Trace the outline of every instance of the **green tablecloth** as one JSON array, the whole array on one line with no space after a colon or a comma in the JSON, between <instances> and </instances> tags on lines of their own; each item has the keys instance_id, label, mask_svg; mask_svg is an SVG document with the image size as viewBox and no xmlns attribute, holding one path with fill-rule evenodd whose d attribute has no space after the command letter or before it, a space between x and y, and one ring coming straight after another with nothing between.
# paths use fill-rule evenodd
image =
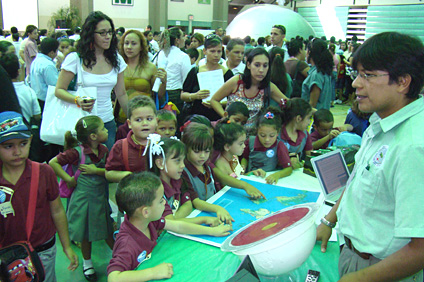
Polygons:
<instances>
[{"instance_id":1,"label":"green tablecloth","mask_svg":"<svg viewBox=\"0 0 424 282\"><path fill-rule=\"evenodd\" d=\"M158 244L153 251L150 259L142 263L137 269L144 269L153 267L163 262L172 263L174 270L174 274L172 278L165 281L203 282L207 282L211 281L216 282L225 281L233 275L241 262L238 256L231 253L223 252L219 248L175 236L165 232L158 238ZM337 242L332 242L328 244L328 248L326 253L321 253L320 248L320 244L316 244L310 256L304 264L291 273L300 281L303 282L309 269L317 270L321 272L319 282L333 282L338 280L338 275L337 266L339 254L339 248ZM279 281L278 279L271 281Z\"/></svg>"}]
</instances>

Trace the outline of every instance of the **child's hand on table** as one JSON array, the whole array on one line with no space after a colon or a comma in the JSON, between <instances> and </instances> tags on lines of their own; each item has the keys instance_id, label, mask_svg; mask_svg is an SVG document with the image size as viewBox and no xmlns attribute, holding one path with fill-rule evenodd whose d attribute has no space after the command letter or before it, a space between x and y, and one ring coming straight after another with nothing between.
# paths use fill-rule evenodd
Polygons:
<instances>
[{"instance_id":1,"label":"child's hand on table","mask_svg":"<svg viewBox=\"0 0 424 282\"><path fill-rule=\"evenodd\" d=\"M265 180L267 184L274 184L278 181L280 177L279 177L278 173L274 173L272 174L267 177L266 178Z\"/></svg>"},{"instance_id":2,"label":"child's hand on table","mask_svg":"<svg viewBox=\"0 0 424 282\"><path fill-rule=\"evenodd\" d=\"M266 199L266 197L256 188L250 184L248 183L245 184L244 189L249 196L255 199L258 199L262 197L262 198Z\"/></svg>"},{"instance_id":3,"label":"child's hand on table","mask_svg":"<svg viewBox=\"0 0 424 282\"><path fill-rule=\"evenodd\" d=\"M167 278L171 278L174 273L173 270L173 265L169 263L162 263L152 268L152 270L154 269L153 273L157 274L156 275L155 280L163 279Z\"/></svg>"},{"instance_id":4,"label":"child's hand on table","mask_svg":"<svg viewBox=\"0 0 424 282\"><path fill-rule=\"evenodd\" d=\"M257 169L250 172L252 173L256 176L264 178L266 176L266 172L262 169Z\"/></svg>"},{"instance_id":5,"label":"child's hand on table","mask_svg":"<svg viewBox=\"0 0 424 282\"><path fill-rule=\"evenodd\" d=\"M202 222L206 225L213 227L220 225L221 222L218 217L213 217L205 216L204 218L204 222Z\"/></svg>"},{"instance_id":6,"label":"child's hand on table","mask_svg":"<svg viewBox=\"0 0 424 282\"><path fill-rule=\"evenodd\" d=\"M221 207L218 207L216 212L217 216L217 217L220 221L229 225L232 225L232 223L234 220L230 215L226 209Z\"/></svg>"},{"instance_id":7,"label":"child's hand on table","mask_svg":"<svg viewBox=\"0 0 424 282\"><path fill-rule=\"evenodd\" d=\"M211 231L209 235L213 236L218 237L228 236L232 230L233 230L231 225L223 224L220 225L215 227L210 227Z\"/></svg>"}]
</instances>

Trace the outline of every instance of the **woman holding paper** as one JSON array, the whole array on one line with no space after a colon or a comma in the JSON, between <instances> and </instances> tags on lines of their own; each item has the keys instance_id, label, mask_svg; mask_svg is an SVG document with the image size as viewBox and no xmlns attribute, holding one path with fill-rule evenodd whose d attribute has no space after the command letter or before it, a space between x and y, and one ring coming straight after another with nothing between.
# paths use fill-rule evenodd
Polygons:
<instances>
[{"instance_id":1,"label":"woman holding paper","mask_svg":"<svg viewBox=\"0 0 424 282\"><path fill-rule=\"evenodd\" d=\"M192 68L188 74L183 86L183 91L180 98L186 103L191 103L192 105L191 110L183 113L187 115L192 114L197 114L204 115L212 121L215 121L221 118L210 106L209 101L211 93L209 89L200 89L198 75L201 74L201 80L210 85L212 80L212 86L218 86L219 81L213 78L217 73L212 71L222 71L223 81L229 80L233 75L232 71L221 65L219 63L222 53L222 42L220 37L214 34L211 34L205 37L204 48L204 52L206 59L206 64L202 66ZM185 106L186 109L190 107Z\"/></svg>"},{"instance_id":2,"label":"woman holding paper","mask_svg":"<svg viewBox=\"0 0 424 282\"><path fill-rule=\"evenodd\" d=\"M269 60L269 53L263 48L254 48L249 54L247 58L245 71L243 75L235 76L224 84L213 96L209 102L212 107L220 117L224 117L224 109L220 102L224 98L228 97L228 101L227 106L235 101L239 101L245 103L249 110L249 117L245 127L247 131L248 135L255 135L255 130L254 126L257 114L259 113L262 108L269 106L272 101L274 101L279 104L281 103L281 99L289 99L270 81Z\"/></svg>"}]
</instances>

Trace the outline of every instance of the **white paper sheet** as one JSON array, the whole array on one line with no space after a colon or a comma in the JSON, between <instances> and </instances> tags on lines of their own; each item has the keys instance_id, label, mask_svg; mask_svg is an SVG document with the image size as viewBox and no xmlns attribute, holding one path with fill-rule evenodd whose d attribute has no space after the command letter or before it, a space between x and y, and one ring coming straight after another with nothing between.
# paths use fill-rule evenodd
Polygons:
<instances>
[{"instance_id":1,"label":"white paper sheet","mask_svg":"<svg viewBox=\"0 0 424 282\"><path fill-rule=\"evenodd\" d=\"M209 90L210 94L207 98L203 99L203 102L209 102L214 94L215 94L224 83L224 77L222 68L217 70L204 72L200 72L197 74L200 90Z\"/></svg>"}]
</instances>

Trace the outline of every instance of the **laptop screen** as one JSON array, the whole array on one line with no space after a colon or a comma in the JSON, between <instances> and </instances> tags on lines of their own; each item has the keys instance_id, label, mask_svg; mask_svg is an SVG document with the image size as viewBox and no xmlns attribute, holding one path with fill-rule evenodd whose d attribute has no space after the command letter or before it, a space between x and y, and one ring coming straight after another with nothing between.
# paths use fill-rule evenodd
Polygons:
<instances>
[{"instance_id":1,"label":"laptop screen","mask_svg":"<svg viewBox=\"0 0 424 282\"><path fill-rule=\"evenodd\" d=\"M329 194L335 191L340 188L345 186L349 177L349 173L346 168L341 152L333 154L328 154L328 156L324 156L320 159L314 161L315 165L316 173L318 173L324 188L327 194Z\"/></svg>"}]
</instances>

